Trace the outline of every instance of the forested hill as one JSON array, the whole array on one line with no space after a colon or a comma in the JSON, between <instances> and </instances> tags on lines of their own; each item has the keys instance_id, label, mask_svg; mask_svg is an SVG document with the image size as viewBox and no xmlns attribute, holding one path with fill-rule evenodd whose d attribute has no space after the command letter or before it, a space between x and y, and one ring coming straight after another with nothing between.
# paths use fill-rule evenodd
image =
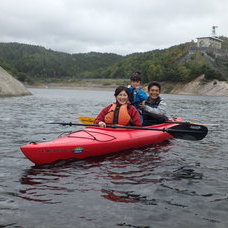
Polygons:
<instances>
[{"instance_id":1,"label":"forested hill","mask_svg":"<svg viewBox=\"0 0 228 228\"><path fill-rule=\"evenodd\" d=\"M205 74L205 78L209 80L215 79L224 80L228 80L228 38L224 37L219 37L224 41L222 49L216 52L213 50L201 50L196 48L196 44L193 42L177 45L166 49L152 51L141 53L135 53L130 55L124 56L108 53L97 53L93 52L84 54L69 54L55 51L38 46L15 43L0 43L0 65L11 73L20 80L30 83L40 81L46 82L67 81L76 81L83 78L129 78L133 71L142 71L144 83L152 80L182 82L188 82L193 80L201 74Z\"/></svg>"},{"instance_id":2,"label":"forested hill","mask_svg":"<svg viewBox=\"0 0 228 228\"><path fill-rule=\"evenodd\" d=\"M166 49L160 50L156 50L143 53L137 53L129 55L123 58L120 62L109 67L101 73L99 72L101 77L108 76L112 78L116 78L123 77L130 74L133 70L138 70L142 72L144 77L144 81L147 82L153 80L165 81L182 82L188 82L193 80L200 75L203 74L205 75L205 79L210 80L216 79L221 80L228 80L228 37L218 37L223 40L223 41L221 50L213 50L209 48L203 50L196 47L196 43L192 42L187 43L174 46Z\"/></svg>"},{"instance_id":3,"label":"forested hill","mask_svg":"<svg viewBox=\"0 0 228 228\"><path fill-rule=\"evenodd\" d=\"M106 67L116 63L122 59L123 57L120 55L109 53L99 53L93 52L82 54L71 54L60 52L54 51L50 49L45 49L44 47L24 44L16 43L0 43L0 66L7 70L20 80L23 81L30 81L45 80L50 81L55 80L75 77L76 78L80 78L85 77L92 72Z\"/></svg>"}]
</instances>

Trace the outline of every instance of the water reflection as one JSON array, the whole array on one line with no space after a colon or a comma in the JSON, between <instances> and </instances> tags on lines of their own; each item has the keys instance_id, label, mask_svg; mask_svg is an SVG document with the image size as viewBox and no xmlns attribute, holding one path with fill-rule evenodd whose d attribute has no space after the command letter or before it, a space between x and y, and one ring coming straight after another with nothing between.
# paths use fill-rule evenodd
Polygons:
<instances>
[{"instance_id":1,"label":"water reflection","mask_svg":"<svg viewBox=\"0 0 228 228\"><path fill-rule=\"evenodd\" d=\"M143 203L149 205L155 205L157 204L155 199L147 199L147 196L142 196L138 194L136 194L132 191L123 191L111 190L103 189L100 191L104 194L100 196L104 197L106 199L117 202L126 203L139 203L137 202Z\"/></svg>"},{"instance_id":2,"label":"water reflection","mask_svg":"<svg viewBox=\"0 0 228 228\"><path fill-rule=\"evenodd\" d=\"M171 160L168 155L173 145L173 141L167 141L160 144L133 150L129 150L124 152L107 156L92 158L82 161L63 161L59 163L42 166L35 166L25 171L20 181L22 187L19 191L19 197L29 201L40 202L46 204L54 204L61 203L65 196L74 195L78 192L84 193L89 192L97 192L97 197L101 197L106 200L124 203L140 203L148 205L157 205L158 199L150 198L148 190L141 194L141 190L137 193L137 185L141 188L143 185L153 189L158 184L166 190L168 181L186 178L191 179L196 179L201 177L199 173L195 172L193 168L182 167L178 169L172 170L175 162L177 168L180 164L172 156ZM166 204L172 204L168 200ZM172 165L170 171L168 166ZM132 185L133 190L130 190Z\"/></svg>"},{"instance_id":3,"label":"water reflection","mask_svg":"<svg viewBox=\"0 0 228 228\"><path fill-rule=\"evenodd\" d=\"M23 186L27 186L24 188L19 190L19 197L30 201L34 201L38 202L47 203L51 204L60 203L60 201L57 201L48 195L53 195L57 194L58 196L58 192L61 192L61 195L66 195L66 193L69 189L66 186L58 185L62 178L66 178L71 176L61 168L57 169L45 169L36 167L32 167L31 169L26 170L22 177L21 176L20 182Z\"/></svg>"},{"instance_id":4,"label":"water reflection","mask_svg":"<svg viewBox=\"0 0 228 228\"><path fill-rule=\"evenodd\" d=\"M100 192L101 197L111 200L115 200L121 202L125 201L134 202L141 200L140 196L134 198L134 193L124 190L131 185L141 185L151 183L156 184L173 177L166 172L164 172L163 168L167 162L165 154L169 152L172 143L168 141L161 144L142 148L135 150L131 150L120 153L107 156L92 158L82 161L77 161L75 162L69 161L43 166L35 166L25 171L20 179L21 187L19 197L31 201L35 201L52 204L61 202L61 196L74 194L75 191L83 192L90 191ZM115 193L116 191L125 195L124 197L118 197ZM121 191L114 189L116 188L121 188ZM159 166L161 170L157 170ZM109 186L107 188L103 186Z\"/></svg>"}]
</instances>

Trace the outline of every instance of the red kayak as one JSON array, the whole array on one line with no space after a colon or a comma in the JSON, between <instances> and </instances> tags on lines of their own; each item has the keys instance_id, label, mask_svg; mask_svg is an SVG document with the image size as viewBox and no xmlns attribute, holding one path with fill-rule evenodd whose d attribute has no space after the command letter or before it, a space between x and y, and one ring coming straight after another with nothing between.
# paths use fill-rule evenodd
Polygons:
<instances>
[{"instance_id":1,"label":"red kayak","mask_svg":"<svg viewBox=\"0 0 228 228\"><path fill-rule=\"evenodd\" d=\"M176 136L172 135L172 131L177 131L177 136L186 130L172 129L178 127L179 124L170 122L157 125L136 129L123 129L115 128L115 129L95 127L86 127L83 129L66 135L48 142L36 143L34 142L20 147L22 151L27 158L37 165L52 163L60 160L73 159L79 160L91 157L109 154L133 148L141 147L147 145L159 143L172 138ZM180 117L175 121L183 121ZM147 128L152 130L143 130ZM189 134L189 128L186 133ZM168 133L170 128L171 133Z\"/></svg>"}]
</instances>

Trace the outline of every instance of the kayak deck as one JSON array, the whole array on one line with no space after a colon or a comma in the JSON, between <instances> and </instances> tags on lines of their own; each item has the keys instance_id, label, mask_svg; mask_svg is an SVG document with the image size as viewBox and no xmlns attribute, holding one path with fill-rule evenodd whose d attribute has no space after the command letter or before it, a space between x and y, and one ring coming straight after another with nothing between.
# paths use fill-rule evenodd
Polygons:
<instances>
[{"instance_id":1,"label":"kayak deck","mask_svg":"<svg viewBox=\"0 0 228 228\"><path fill-rule=\"evenodd\" d=\"M95 127L85 127L84 129L74 132L53 140L48 142L44 142L38 143L34 142L23 146L21 146L21 150L27 158L37 165L52 163L60 160L73 159L79 160L84 159L90 157L99 156L107 154L114 153L121 151L140 147L153 144L160 143L166 140L173 138L173 136L167 133L162 131L126 129L121 129L115 128L115 129ZM166 123L158 125L150 126L147 128L168 128L177 125L172 123Z\"/></svg>"}]
</instances>

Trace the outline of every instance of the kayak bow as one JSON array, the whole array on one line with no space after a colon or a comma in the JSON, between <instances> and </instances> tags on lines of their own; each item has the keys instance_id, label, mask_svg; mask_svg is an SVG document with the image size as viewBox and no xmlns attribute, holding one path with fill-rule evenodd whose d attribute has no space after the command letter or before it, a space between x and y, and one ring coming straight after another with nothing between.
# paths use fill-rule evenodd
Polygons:
<instances>
[{"instance_id":1,"label":"kayak bow","mask_svg":"<svg viewBox=\"0 0 228 228\"><path fill-rule=\"evenodd\" d=\"M163 142L174 137L177 138L191 140L200 140L205 137L207 133L207 129L205 126L195 125L184 125L172 123L164 123L162 124L146 127L138 127L120 126L112 125L107 128L102 128L90 125L81 130L74 132L48 142L44 142L38 143L34 142L23 146L21 146L21 150L27 158L37 165L45 164L67 159L74 159L79 160L94 156L98 156L117 152L125 150ZM63 123L52 123L53 124L85 126L81 124Z\"/></svg>"}]
</instances>

